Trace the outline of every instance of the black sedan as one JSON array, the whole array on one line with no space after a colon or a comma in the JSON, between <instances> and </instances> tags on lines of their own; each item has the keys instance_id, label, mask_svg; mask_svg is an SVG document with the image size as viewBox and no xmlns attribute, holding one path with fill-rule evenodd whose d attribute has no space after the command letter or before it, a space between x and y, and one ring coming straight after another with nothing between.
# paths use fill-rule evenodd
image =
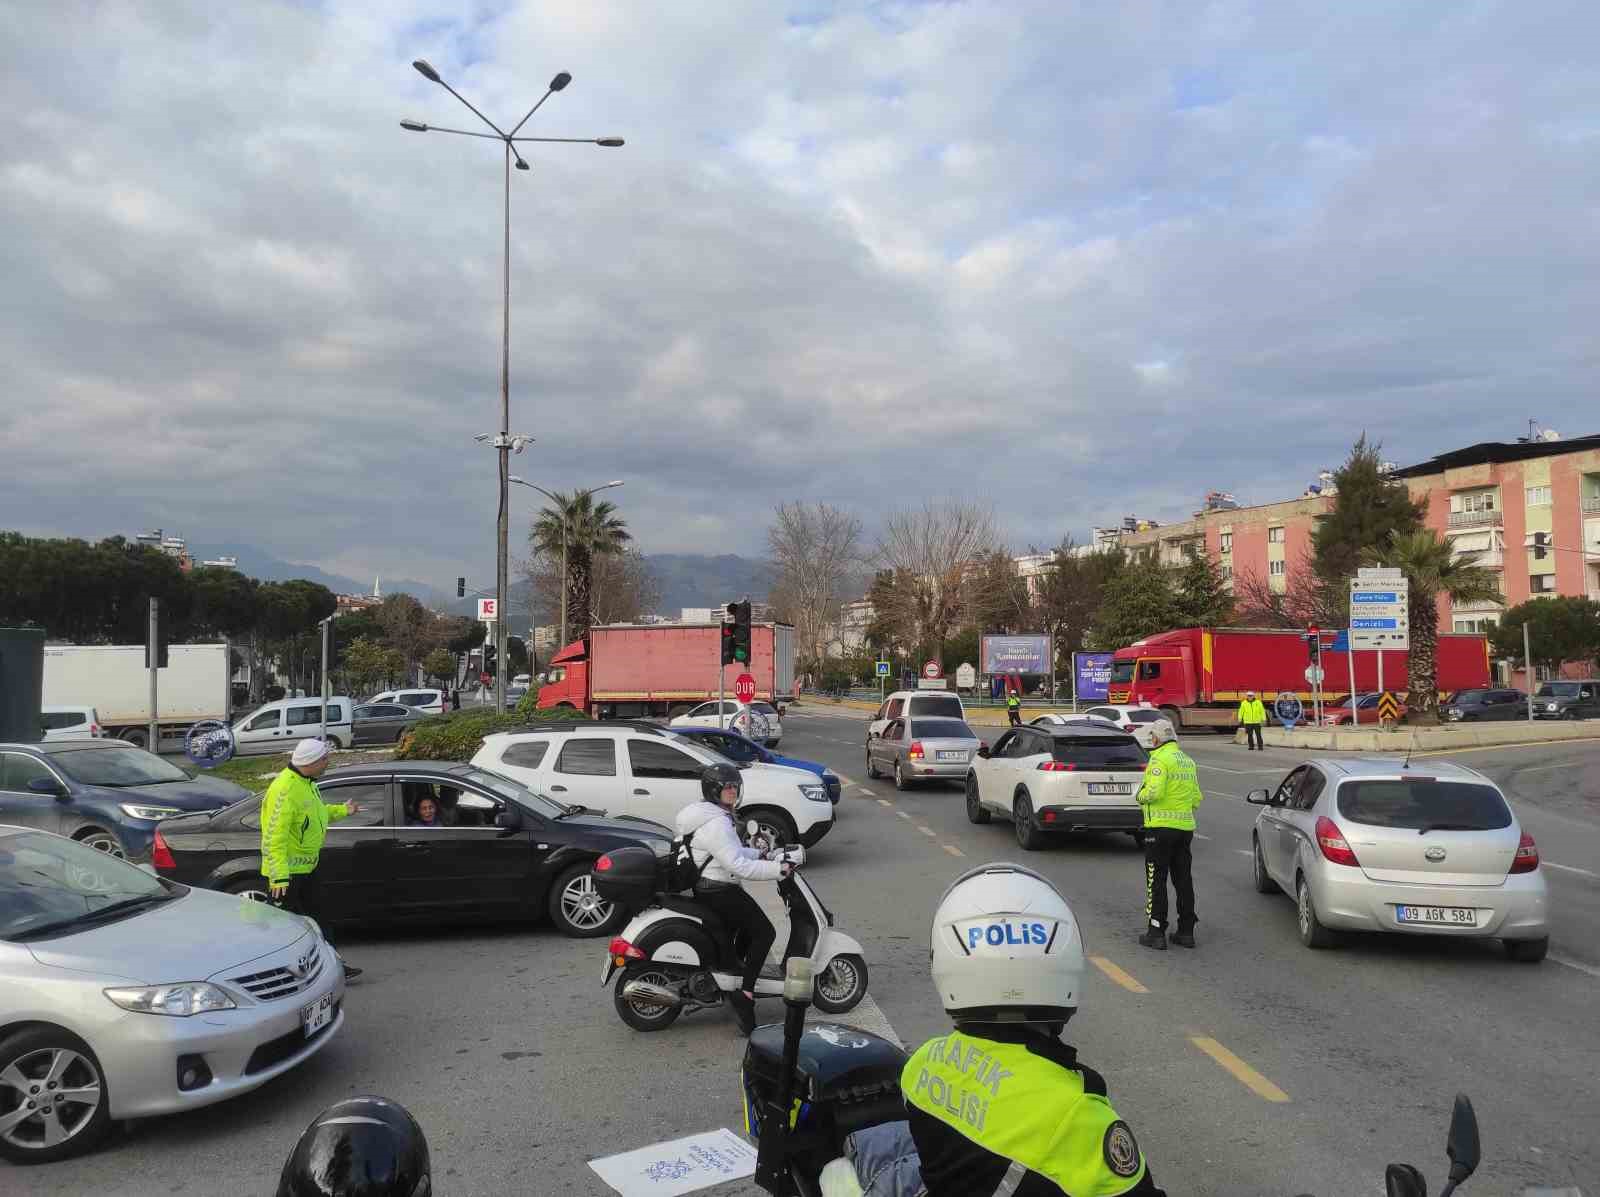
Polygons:
<instances>
[{"instance_id":1,"label":"black sedan","mask_svg":"<svg viewBox=\"0 0 1600 1197\"><path fill-rule=\"evenodd\" d=\"M355 746L397 743L405 732L430 715L426 711L398 704L361 704L354 708L352 719L352 741Z\"/></svg>"},{"instance_id":2,"label":"black sedan","mask_svg":"<svg viewBox=\"0 0 1600 1197\"><path fill-rule=\"evenodd\" d=\"M120 741L87 739L27 744L0 744L0 823L24 826L64 835L116 856L138 862L150 859L156 822L176 815L221 809L250 795L247 789L226 780L204 775L194 777L159 756Z\"/></svg>"},{"instance_id":3,"label":"black sedan","mask_svg":"<svg viewBox=\"0 0 1600 1197\"><path fill-rule=\"evenodd\" d=\"M627 914L597 895L589 872L596 858L613 848L643 844L665 858L672 835L656 823L629 817L608 817L543 797L506 778L466 764L391 761L332 769L317 784L328 803L359 802L359 813L329 825L318 868L325 919L334 923L409 923L479 917L532 918L547 914L557 929L575 938L613 934ZM221 812L172 820L160 826L153 862L161 877L265 900L260 851L260 797L253 797Z\"/></svg>"}]
</instances>

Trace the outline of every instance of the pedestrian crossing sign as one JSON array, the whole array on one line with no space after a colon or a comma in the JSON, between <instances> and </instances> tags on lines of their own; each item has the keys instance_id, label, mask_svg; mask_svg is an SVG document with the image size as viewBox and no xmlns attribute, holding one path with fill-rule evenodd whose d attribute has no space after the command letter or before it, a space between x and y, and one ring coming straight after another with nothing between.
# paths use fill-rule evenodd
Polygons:
<instances>
[{"instance_id":1,"label":"pedestrian crossing sign","mask_svg":"<svg viewBox=\"0 0 1600 1197\"><path fill-rule=\"evenodd\" d=\"M881 677L889 677L891 674L891 662L887 660L878 660L876 663L876 676Z\"/></svg>"}]
</instances>

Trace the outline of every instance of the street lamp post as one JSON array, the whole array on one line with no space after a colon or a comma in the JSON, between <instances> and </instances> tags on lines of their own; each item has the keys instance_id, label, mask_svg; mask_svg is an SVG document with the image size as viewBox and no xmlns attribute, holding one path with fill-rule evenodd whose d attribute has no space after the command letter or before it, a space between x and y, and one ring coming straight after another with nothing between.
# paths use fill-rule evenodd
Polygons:
<instances>
[{"instance_id":1,"label":"street lamp post","mask_svg":"<svg viewBox=\"0 0 1600 1197\"><path fill-rule=\"evenodd\" d=\"M550 492L517 476L510 476L509 481L534 489L549 498L556 506L561 516L562 546L561 561L560 646L565 647L567 640L568 616L568 581L567 574L568 562L567 539L568 517L567 504ZM604 490L624 485L623 480L614 480L600 486L574 493L569 502L574 504L579 500Z\"/></svg>"},{"instance_id":2,"label":"street lamp post","mask_svg":"<svg viewBox=\"0 0 1600 1197\"><path fill-rule=\"evenodd\" d=\"M510 180L513 161L518 171L531 169L516 148L516 142L591 144L606 147L623 146L623 138L555 138L518 136L519 131L553 93L562 90L572 81L569 72L555 74L542 97L508 134L451 87L426 60L414 60L413 67L428 80L442 86L494 132L487 133L434 126L410 118L400 121L402 128L414 132L442 132L501 141L504 145L503 260L503 310L500 432L493 442L498 451L499 492L498 496L495 641L496 649L495 708L504 710L506 662L506 630L505 610L508 575L508 504L509 455L513 439L509 432L509 328Z\"/></svg>"}]
</instances>

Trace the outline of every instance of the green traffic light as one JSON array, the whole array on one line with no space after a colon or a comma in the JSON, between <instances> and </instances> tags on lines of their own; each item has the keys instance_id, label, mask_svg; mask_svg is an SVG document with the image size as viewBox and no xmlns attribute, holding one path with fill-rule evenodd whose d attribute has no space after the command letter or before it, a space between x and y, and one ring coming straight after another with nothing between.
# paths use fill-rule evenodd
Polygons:
<instances>
[{"instance_id":1,"label":"green traffic light","mask_svg":"<svg viewBox=\"0 0 1600 1197\"><path fill-rule=\"evenodd\" d=\"M736 659L742 662L747 659L747 655L742 648L735 649L734 655Z\"/></svg>"}]
</instances>

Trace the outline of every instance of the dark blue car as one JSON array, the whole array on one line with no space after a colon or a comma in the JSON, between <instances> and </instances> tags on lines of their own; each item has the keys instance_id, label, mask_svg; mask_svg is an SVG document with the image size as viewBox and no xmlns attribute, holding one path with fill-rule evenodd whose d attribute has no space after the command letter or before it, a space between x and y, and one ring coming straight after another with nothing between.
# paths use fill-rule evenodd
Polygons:
<instances>
[{"instance_id":1,"label":"dark blue car","mask_svg":"<svg viewBox=\"0 0 1600 1197\"><path fill-rule=\"evenodd\" d=\"M158 821L181 814L219 809L249 796L250 791L229 781L204 775L194 778L164 759L120 741L83 739L30 744L0 744L0 824L19 825L64 835L131 861L149 861Z\"/></svg>"},{"instance_id":2,"label":"dark blue car","mask_svg":"<svg viewBox=\"0 0 1600 1197\"><path fill-rule=\"evenodd\" d=\"M737 763L758 762L793 767L811 772L822 778L830 802L837 804L841 796L841 783L839 778L820 763L790 757L777 753L735 731L693 727L672 727L674 733L695 739Z\"/></svg>"}]
</instances>

